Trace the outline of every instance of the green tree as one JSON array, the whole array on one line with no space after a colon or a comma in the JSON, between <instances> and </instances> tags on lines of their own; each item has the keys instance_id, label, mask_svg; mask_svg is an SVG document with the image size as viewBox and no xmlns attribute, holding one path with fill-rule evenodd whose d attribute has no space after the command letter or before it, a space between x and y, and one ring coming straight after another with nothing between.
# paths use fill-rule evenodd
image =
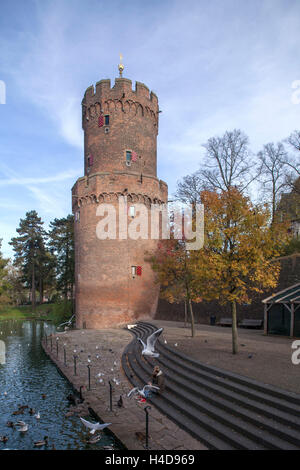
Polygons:
<instances>
[{"instance_id":1,"label":"green tree","mask_svg":"<svg viewBox=\"0 0 300 470\"><path fill-rule=\"evenodd\" d=\"M36 290L42 278L41 275L45 252L45 240L46 234L43 228L44 223L38 215L36 211L34 210L26 213L25 219L20 219L19 229L18 227L16 230L20 236L12 238L10 243L12 246L15 253L15 265L20 268L22 275L22 279L26 286L31 289L31 297L33 310L36 306Z\"/></svg>"},{"instance_id":2,"label":"green tree","mask_svg":"<svg viewBox=\"0 0 300 470\"><path fill-rule=\"evenodd\" d=\"M55 256L56 264L56 269L57 289L64 295L65 301L69 298L73 298L75 263L74 240L74 219L73 215L68 215L66 218L56 219L50 223L49 240L49 246L51 253Z\"/></svg>"},{"instance_id":3,"label":"green tree","mask_svg":"<svg viewBox=\"0 0 300 470\"><path fill-rule=\"evenodd\" d=\"M4 259L1 252L0 253L0 305L6 304L10 302L9 294L9 290L10 284L9 286L8 275L7 266L9 261L8 259ZM0 238L0 248L1 250L2 241Z\"/></svg>"},{"instance_id":4,"label":"green tree","mask_svg":"<svg viewBox=\"0 0 300 470\"><path fill-rule=\"evenodd\" d=\"M191 257L184 241L170 239L159 243L156 252L151 256L150 260L153 271L156 273L156 279L161 287L161 297L172 303L185 302L185 309L188 307L191 321L191 337L195 336L194 316L192 306L192 302L200 302L202 300L193 288L193 272L191 264Z\"/></svg>"}]
</instances>

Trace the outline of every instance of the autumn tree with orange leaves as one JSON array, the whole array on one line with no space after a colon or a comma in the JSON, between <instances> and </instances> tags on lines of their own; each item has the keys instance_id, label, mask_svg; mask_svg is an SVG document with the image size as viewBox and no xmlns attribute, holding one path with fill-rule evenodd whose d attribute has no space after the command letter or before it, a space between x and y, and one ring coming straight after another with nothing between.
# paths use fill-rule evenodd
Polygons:
<instances>
[{"instance_id":1,"label":"autumn tree with orange leaves","mask_svg":"<svg viewBox=\"0 0 300 470\"><path fill-rule=\"evenodd\" d=\"M264 289L268 289L276 287L280 271L280 265L272 260L280 254L286 239L286 228L282 225L269 225L270 213L265 205L255 205L235 187L218 193L207 191L201 192L201 200L204 205L205 217L205 229L204 247L200 250L190 251L190 261L192 280L192 289L207 301L216 300L223 304L230 303L232 315L232 354L238 353L237 332L237 305L246 302L251 304L251 293L262 293Z\"/></svg>"}]
</instances>

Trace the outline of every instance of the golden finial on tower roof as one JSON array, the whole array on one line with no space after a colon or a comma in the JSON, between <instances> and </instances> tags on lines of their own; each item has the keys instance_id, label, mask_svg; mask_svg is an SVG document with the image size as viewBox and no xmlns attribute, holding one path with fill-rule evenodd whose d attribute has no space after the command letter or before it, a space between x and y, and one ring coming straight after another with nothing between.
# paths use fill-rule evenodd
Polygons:
<instances>
[{"instance_id":1,"label":"golden finial on tower roof","mask_svg":"<svg viewBox=\"0 0 300 470\"><path fill-rule=\"evenodd\" d=\"M124 64L123 66L122 61L123 57L121 53L120 55L120 62L118 66L120 77L122 77L122 75L124 68Z\"/></svg>"}]
</instances>

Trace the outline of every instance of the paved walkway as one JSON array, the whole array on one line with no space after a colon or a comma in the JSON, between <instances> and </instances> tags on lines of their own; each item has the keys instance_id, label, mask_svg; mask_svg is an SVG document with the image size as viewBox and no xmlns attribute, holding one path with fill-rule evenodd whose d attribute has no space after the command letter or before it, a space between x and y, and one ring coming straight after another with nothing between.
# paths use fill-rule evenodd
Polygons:
<instances>
[{"instance_id":1,"label":"paved walkway","mask_svg":"<svg viewBox=\"0 0 300 470\"><path fill-rule=\"evenodd\" d=\"M236 356L232 354L232 343L231 328L196 324L196 336L192 339L190 327L184 328L183 323L158 320L151 320L151 323L164 328L163 336L167 341L169 346L186 354L203 363L221 368L292 392L300 394L300 365L292 365L291 355L294 350L290 347L294 340L290 338L281 336L265 336L262 330L254 330L242 328L238 328L238 336L239 352Z\"/></svg>"},{"instance_id":2,"label":"paved walkway","mask_svg":"<svg viewBox=\"0 0 300 470\"><path fill-rule=\"evenodd\" d=\"M52 340L52 353L50 349L50 341L48 337L48 346L43 344L45 351L52 359L71 383L78 390L81 385L88 387L88 358L91 362L91 391L84 391L85 403L92 408L103 421L112 423L110 429L129 450L143 450L145 442L145 404L140 404L133 398L128 400L127 393L132 387L123 373L121 366L121 358L124 348L132 339L132 335L124 329L109 329L107 330L75 330L56 334ZM150 435L149 446L151 450L203 450L207 448L151 406L149 413L149 431ZM113 411L111 412L109 406L109 379L113 386ZM77 376L74 375L74 349L78 355L77 364ZM124 401L124 407L120 408L116 405L121 394ZM67 368L64 364L63 345L65 344ZM58 338L58 355L56 353L56 338ZM114 378L117 383L113 382Z\"/></svg>"}]
</instances>

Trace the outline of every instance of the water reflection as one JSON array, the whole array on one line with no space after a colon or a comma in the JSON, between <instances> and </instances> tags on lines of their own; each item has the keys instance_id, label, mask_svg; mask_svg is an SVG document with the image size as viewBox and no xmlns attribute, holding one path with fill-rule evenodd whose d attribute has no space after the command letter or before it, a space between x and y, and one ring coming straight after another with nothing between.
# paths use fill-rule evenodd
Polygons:
<instances>
[{"instance_id":1,"label":"water reflection","mask_svg":"<svg viewBox=\"0 0 300 470\"><path fill-rule=\"evenodd\" d=\"M87 444L86 440L90 438L77 416L65 417L69 407L66 397L72 390L71 386L59 373L55 366L43 351L40 345L41 338L45 331L47 335L55 331L54 325L39 321L23 321L10 320L0 322L0 337L4 345L4 363L0 362L0 436L9 436L6 444L0 442L0 450L5 448L14 449L32 449L35 441L43 440L45 436L49 437L49 449L54 445L56 449L100 449L105 446L114 444L111 436L104 434L101 440L96 444ZM26 422L29 426L28 432L22 433L13 428L7 427L8 420L15 422L19 420ZM28 405L23 414L17 416L12 413L18 410L18 405ZM41 414L39 420L27 412L30 407ZM46 398L41 398L44 393Z\"/></svg>"}]
</instances>

